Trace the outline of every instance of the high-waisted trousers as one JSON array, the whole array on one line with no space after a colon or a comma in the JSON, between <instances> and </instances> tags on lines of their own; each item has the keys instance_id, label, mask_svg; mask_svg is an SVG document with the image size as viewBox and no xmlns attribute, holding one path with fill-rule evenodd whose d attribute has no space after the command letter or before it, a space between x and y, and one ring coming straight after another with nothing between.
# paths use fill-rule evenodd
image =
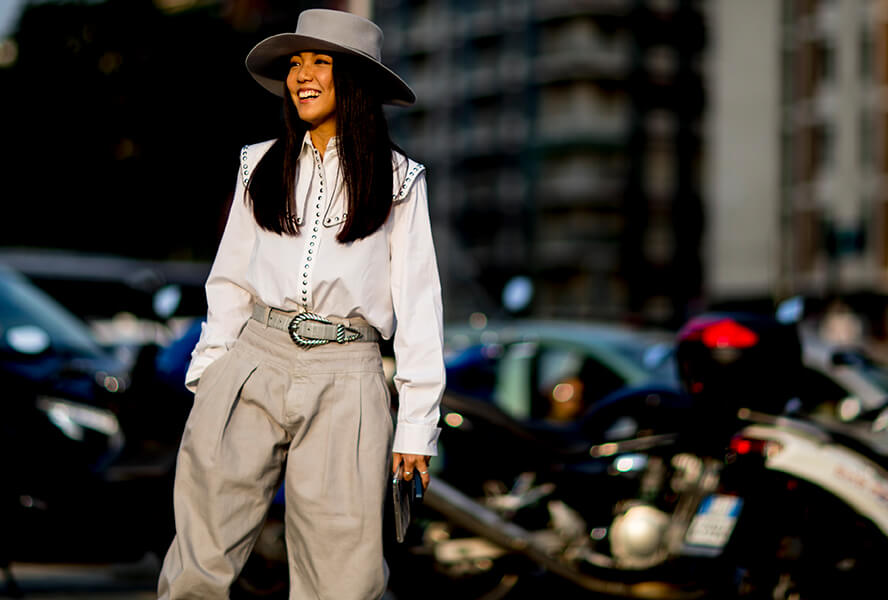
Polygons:
<instances>
[{"instance_id":1,"label":"high-waisted trousers","mask_svg":"<svg viewBox=\"0 0 888 600\"><path fill-rule=\"evenodd\" d=\"M389 477L393 422L378 344L372 343L329 344L305 350L295 345L286 333L250 319L231 349L203 371L178 452L174 489L175 537L163 563L158 585L159 600L199 599L203 600L228 599L230 587L249 556L283 476L286 496L285 530L290 576L289 600L376 600L384 594L388 577L382 546L383 505Z\"/></svg>"}]
</instances>

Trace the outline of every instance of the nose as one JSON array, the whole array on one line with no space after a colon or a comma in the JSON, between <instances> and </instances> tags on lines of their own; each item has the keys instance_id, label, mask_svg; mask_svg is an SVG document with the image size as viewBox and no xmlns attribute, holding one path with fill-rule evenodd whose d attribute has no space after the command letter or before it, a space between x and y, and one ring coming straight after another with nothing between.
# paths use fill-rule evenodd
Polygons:
<instances>
[{"instance_id":1,"label":"nose","mask_svg":"<svg viewBox=\"0 0 888 600\"><path fill-rule=\"evenodd\" d=\"M313 77L313 72L311 68L308 64L301 64L297 69L297 81L301 82L310 81Z\"/></svg>"}]
</instances>

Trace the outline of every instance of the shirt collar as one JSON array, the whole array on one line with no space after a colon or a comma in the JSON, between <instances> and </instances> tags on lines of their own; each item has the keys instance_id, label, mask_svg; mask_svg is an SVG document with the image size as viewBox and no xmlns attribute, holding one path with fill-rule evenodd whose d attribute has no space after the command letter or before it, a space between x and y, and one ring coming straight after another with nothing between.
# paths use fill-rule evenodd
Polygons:
<instances>
[{"instance_id":1,"label":"shirt collar","mask_svg":"<svg viewBox=\"0 0 888 600\"><path fill-rule=\"evenodd\" d=\"M300 155L306 152L311 153L314 148L309 131L306 132L304 136ZM328 141L324 154L325 157L332 153L333 155L337 154L337 144L338 136L333 136Z\"/></svg>"}]
</instances>

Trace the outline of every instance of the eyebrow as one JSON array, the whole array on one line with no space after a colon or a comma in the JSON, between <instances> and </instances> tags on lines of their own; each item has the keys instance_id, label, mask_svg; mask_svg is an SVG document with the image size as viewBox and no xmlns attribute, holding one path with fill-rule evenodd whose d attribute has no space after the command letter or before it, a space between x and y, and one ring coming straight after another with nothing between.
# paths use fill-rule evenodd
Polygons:
<instances>
[{"instance_id":1,"label":"eyebrow","mask_svg":"<svg viewBox=\"0 0 888 600\"><path fill-rule=\"evenodd\" d=\"M333 60L333 55L321 52L313 53L316 57L324 57ZM301 56L297 55L290 56L289 62L293 62L296 60L301 60Z\"/></svg>"}]
</instances>

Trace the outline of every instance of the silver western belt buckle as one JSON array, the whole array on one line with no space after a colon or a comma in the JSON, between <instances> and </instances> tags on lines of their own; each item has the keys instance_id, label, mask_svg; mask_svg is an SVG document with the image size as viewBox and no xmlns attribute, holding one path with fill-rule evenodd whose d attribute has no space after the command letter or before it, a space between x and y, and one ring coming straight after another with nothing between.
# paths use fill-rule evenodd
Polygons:
<instances>
[{"instance_id":1,"label":"silver western belt buckle","mask_svg":"<svg viewBox=\"0 0 888 600\"><path fill-rule=\"evenodd\" d=\"M341 323L336 323L336 340L331 339L313 338L304 337L297 332L300 324L306 321L313 321L322 324L333 325L332 322L315 313L303 312L293 317L288 326L288 331L293 342L299 346L305 348L310 348L326 344L332 341L342 344L354 341L362 337L362 334L358 331Z\"/></svg>"}]
</instances>

